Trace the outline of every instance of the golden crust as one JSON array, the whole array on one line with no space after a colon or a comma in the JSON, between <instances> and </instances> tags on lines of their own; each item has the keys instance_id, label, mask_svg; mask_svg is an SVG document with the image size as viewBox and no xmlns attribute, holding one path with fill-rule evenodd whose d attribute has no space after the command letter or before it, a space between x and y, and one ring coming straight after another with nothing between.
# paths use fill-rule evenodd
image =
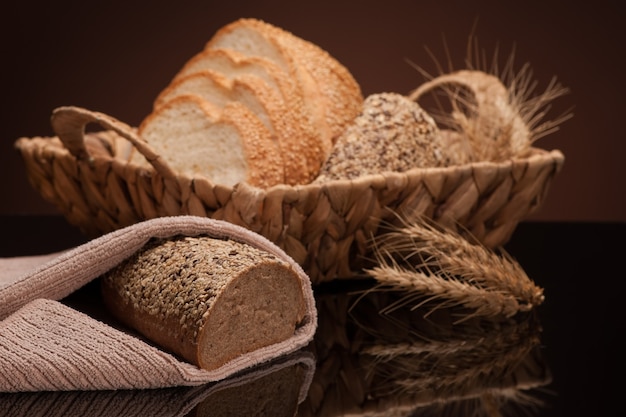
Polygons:
<instances>
[{"instance_id":1,"label":"golden crust","mask_svg":"<svg viewBox=\"0 0 626 417\"><path fill-rule=\"evenodd\" d=\"M332 147L334 135L343 130L344 125L359 112L362 99L357 83L357 100L352 96L343 96L332 91L336 83L334 79L323 78L321 74L332 74L336 71L329 68L311 71L319 65L333 65L348 71L325 52L312 44L306 48L307 42L284 30L256 19L240 19L221 28L205 46L205 51L213 48L232 49L248 56L263 56L280 66L287 76L296 82L305 112L302 117L306 124L312 127L312 138L306 137L300 140L308 162L308 174L305 182L310 182L317 174L323 162L327 157ZM238 43L242 38L251 41ZM346 106L346 100L354 104ZM321 87L320 84L328 84L328 87Z\"/></svg>"},{"instance_id":2,"label":"golden crust","mask_svg":"<svg viewBox=\"0 0 626 417\"><path fill-rule=\"evenodd\" d=\"M226 105L222 115L221 120L237 125L241 132L240 136L249 166L248 183L263 188L268 188L274 185L285 183L283 155L279 144L259 119L249 109L239 102L233 102Z\"/></svg>"},{"instance_id":3,"label":"golden crust","mask_svg":"<svg viewBox=\"0 0 626 417\"><path fill-rule=\"evenodd\" d=\"M257 19L243 19L246 23L257 27L261 30L274 33L276 38L301 67L310 74L318 91L317 95L324 103L324 113L325 121L330 131L330 138L333 143L342 132L347 124L360 112L364 98L359 85L347 68L328 53L317 45L301 38L288 31ZM328 150L332 144L327 143Z\"/></svg>"}]
</instances>

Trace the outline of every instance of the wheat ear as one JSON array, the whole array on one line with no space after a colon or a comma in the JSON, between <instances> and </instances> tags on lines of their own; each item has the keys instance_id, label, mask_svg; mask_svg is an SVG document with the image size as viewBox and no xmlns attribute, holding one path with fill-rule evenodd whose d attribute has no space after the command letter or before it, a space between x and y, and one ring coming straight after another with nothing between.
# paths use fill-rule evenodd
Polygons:
<instances>
[{"instance_id":1,"label":"wheat ear","mask_svg":"<svg viewBox=\"0 0 626 417\"><path fill-rule=\"evenodd\" d=\"M456 232L442 229L432 222L422 217L410 223L406 222L374 238L373 249L378 265L366 271L383 287L408 292L404 301L421 299L420 305L430 301L439 301L441 307L460 305L472 309L479 316L495 316L502 315L509 317L519 312L529 311L544 301L543 290L532 282L518 263L504 251L497 253L477 243L472 243ZM398 304L387 308L395 308Z\"/></svg>"},{"instance_id":2,"label":"wheat ear","mask_svg":"<svg viewBox=\"0 0 626 417\"><path fill-rule=\"evenodd\" d=\"M572 117L574 112L570 109L555 117L549 118L552 104L556 99L569 93L569 89L557 82L556 77L552 78L543 92L536 93L538 83L533 78L533 73L529 64L525 64L518 70L514 69L515 48L509 55L501 69L499 65L499 48L495 50L490 63L484 51L479 48L477 39L472 33L468 40L466 57L463 70L454 69L447 47L444 43L448 64L448 70L442 67L433 53L427 49L437 68L439 75L431 75L419 65L409 62L427 81L411 92L410 97L416 101L427 92L442 93L449 106L443 105L437 94L431 95L437 106L427 109L440 126L460 132L465 135L473 147L473 160L505 160L511 157L525 157L535 141L558 130L561 124Z\"/></svg>"}]
</instances>

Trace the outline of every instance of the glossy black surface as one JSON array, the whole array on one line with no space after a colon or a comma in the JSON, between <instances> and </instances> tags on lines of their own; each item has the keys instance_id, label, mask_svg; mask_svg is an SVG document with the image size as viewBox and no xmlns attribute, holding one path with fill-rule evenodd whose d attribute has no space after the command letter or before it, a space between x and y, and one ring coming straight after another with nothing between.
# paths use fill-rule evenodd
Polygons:
<instances>
[{"instance_id":1,"label":"glossy black surface","mask_svg":"<svg viewBox=\"0 0 626 417\"><path fill-rule=\"evenodd\" d=\"M145 415L182 416L211 415L218 403L226 415L278 415L320 416L363 415L365 411L381 415L427 416L451 415L554 416L618 415L622 400L625 344L621 339L625 327L622 291L625 223L550 223L531 222L520 224L506 248L536 284L544 289L545 301L535 311L505 320L471 319L455 324L460 310L442 309L427 316L429 305L411 310L408 305L383 316L380 311L403 296L399 293L379 292L363 296L371 282L334 283L315 288L319 314L319 328L314 342L307 350L297 353L287 365L279 360L233 380L202 387L150 391L16 394L0 394L0 410L16 416L43 415ZM0 216L0 257L48 253L72 247L86 240L60 217ZM103 314L97 303L97 290L88 286L64 300L69 304L97 315ZM312 377L307 397L297 406L294 399L298 388L306 385L306 376ZM306 366L312 354L317 362L315 369ZM278 386L258 396L260 387ZM388 356L372 356L386 347Z\"/></svg>"}]
</instances>

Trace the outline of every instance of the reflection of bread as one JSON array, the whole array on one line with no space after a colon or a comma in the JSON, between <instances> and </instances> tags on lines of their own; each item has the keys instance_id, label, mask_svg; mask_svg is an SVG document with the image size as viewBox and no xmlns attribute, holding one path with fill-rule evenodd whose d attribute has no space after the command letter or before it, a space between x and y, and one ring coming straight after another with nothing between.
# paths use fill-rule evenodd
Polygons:
<instances>
[{"instance_id":1,"label":"reflection of bread","mask_svg":"<svg viewBox=\"0 0 626 417\"><path fill-rule=\"evenodd\" d=\"M255 19L240 19L218 30L202 50L188 61L156 99L152 113L143 120L138 132L176 171L205 176L215 183L231 186L242 180L263 189L279 183L292 185L309 183L318 173L322 163L327 158L334 141L346 124L358 114L363 100L359 86L345 67L320 48L282 29ZM253 181L261 178L256 174L245 175L241 170L242 163L232 168L225 162L220 170L234 169L235 175L215 176L216 168L211 161L218 161L220 154L215 154L204 166L200 157L190 155L195 152L207 155L209 149L219 148L218 139L208 135L201 129L194 134L195 138L187 140L179 135L171 136L171 131L161 129L164 124L185 123L180 114L161 111L162 106L177 107L169 103L180 95L194 95L222 110L234 101L244 105L255 117L265 123L264 127L275 140L282 160L274 159L265 160L265 166L273 170L282 169L283 175L279 182L273 175L260 181ZM239 140L227 140L228 146L235 146L239 155L254 155L264 151L248 149L246 137L240 136ZM184 166L184 152L198 164L191 170ZM180 144L186 143L189 147L176 151L175 156L167 153ZM133 162L146 165L139 155L134 155ZM171 117L180 118L175 122L169 121ZM145 131L153 132L149 138Z\"/></svg>"},{"instance_id":2,"label":"reflection of bread","mask_svg":"<svg viewBox=\"0 0 626 417\"><path fill-rule=\"evenodd\" d=\"M224 388L213 393L195 407L192 414L188 414L189 417L241 416L253 416L270 415L274 417L293 417L298 415L298 405L300 401L301 390L305 382L308 370L301 364L295 364L278 370L242 385Z\"/></svg>"},{"instance_id":3,"label":"reflection of bread","mask_svg":"<svg viewBox=\"0 0 626 417\"><path fill-rule=\"evenodd\" d=\"M266 252L236 241L199 237L183 237L166 240L153 240L134 255L107 273L102 280L103 299L108 308L119 320L143 334L146 338L204 369L213 370L238 357L267 346L284 341L293 336L305 313L305 303L299 276L289 264Z\"/></svg>"},{"instance_id":4,"label":"reflection of bread","mask_svg":"<svg viewBox=\"0 0 626 417\"><path fill-rule=\"evenodd\" d=\"M361 113L357 116L338 139L330 155L322 167L317 182L339 179L352 179L363 175L394 171L403 172L413 168L446 166L457 162L446 151L441 133L432 117L428 114L416 103L402 95L394 93L371 94L365 99Z\"/></svg>"}]
</instances>

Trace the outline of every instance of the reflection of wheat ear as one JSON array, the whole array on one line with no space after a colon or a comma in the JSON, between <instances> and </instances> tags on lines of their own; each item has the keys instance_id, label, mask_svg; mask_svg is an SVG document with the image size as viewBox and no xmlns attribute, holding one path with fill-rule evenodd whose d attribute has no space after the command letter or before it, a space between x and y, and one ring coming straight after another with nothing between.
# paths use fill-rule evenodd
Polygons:
<instances>
[{"instance_id":1,"label":"reflection of wheat ear","mask_svg":"<svg viewBox=\"0 0 626 417\"><path fill-rule=\"evenodd\" d=\"M503 251L499 254L480 245L471 243L455 232L441 229L425 219L417 219L378 236L374 241L374 250L379 264L367 272L385 287L409 292L408 297L421 295L420 299L440 301L442 306L460 305L475 310L475 314L481 316L493 316L504 315L509 317L518 312L530 310L544 301L543 290L535 285L516 261Z\"/></svg>"}]
</instances>

